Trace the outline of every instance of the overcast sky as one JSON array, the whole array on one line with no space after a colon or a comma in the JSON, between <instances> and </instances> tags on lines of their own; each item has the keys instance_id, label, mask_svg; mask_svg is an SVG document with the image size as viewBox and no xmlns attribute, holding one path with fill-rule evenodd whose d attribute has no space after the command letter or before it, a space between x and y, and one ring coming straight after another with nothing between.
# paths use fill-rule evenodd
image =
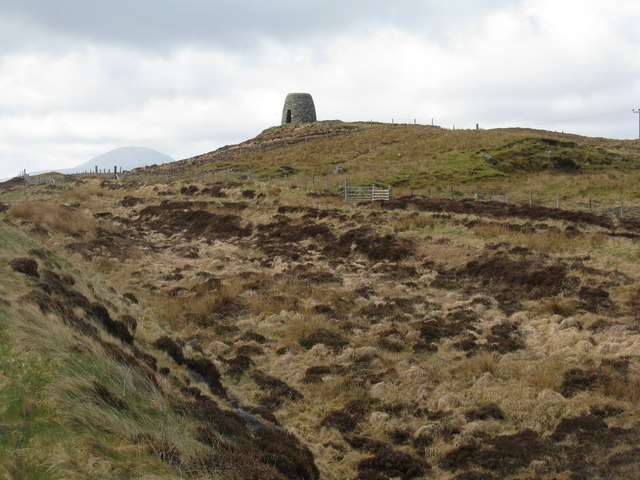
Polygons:
<instances>
[{"instance_id":1,"label":"overcast sky","mask_svg":"<svg viewBox=\"0 0 640 480\"><path fill-rule=\"evenodd\" d=\"M279 122L286 93L307 91L313 95L319 119L363 120L430 123L457 128L525 126L612 138L638 138L638 117L631 110L640 107L640 0L274 0L238 0L222 2L215 0L0 0L0 178L16 175L23 167L30 171L74 166L112 149L125 146L146 146L180 159L250 138Z\"/></svg>"}]
</instances>

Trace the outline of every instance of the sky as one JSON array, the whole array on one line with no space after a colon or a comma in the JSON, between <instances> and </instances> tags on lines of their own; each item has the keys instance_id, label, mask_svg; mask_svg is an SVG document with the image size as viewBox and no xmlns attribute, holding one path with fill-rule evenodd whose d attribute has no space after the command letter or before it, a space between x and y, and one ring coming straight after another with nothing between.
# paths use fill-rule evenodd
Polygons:
<instances>
[{"instance_id":1,"label":"sky","mask_svg":"<svg viewBox=\"0 0 640 480\"><path fill-rule=\"evenodd\" d=\"M433 124L448 128L531 127L600 137L638 139L640 117L631 110L640 108L640 2L636 0L301 0L181 0L0 0L0 179L17 175L23 168L30 172L75 166L112 149L129 146L148 146L179 160L251 138L280 121L284 99L289 92L308 92L313 95L319 120L368 121Z\"/></svg>"}]
</instances>

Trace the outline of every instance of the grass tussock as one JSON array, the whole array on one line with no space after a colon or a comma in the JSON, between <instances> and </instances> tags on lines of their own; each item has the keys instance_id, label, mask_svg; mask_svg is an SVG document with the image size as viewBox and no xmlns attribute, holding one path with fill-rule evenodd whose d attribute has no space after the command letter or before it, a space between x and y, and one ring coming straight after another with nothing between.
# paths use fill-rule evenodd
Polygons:
<instances>
[{"instance_id":1,"label":"grass tussock","mask_svg":"<svg viewBox=\"0 0 640 480\"><path fill-rule=\"evenodd\" d=\"M487 224L483 225L477 225L472 228L474 235L483 239L492 239L498 237L505 237L513 234L513 232L504 226L492 224Z\"/></svg>"},{"instance_id":2,"label":"grass tussock","mask_svg":"<svg viewBox=\"0 0 640 480\"><path fill-rule=\"evenodd\" d=\"M545 252L555 252L566 251L572 249L574 245L574 240L570 237L563 233L547 232L539 232L541 233L536 233L526 236L523 243L525 247L535 250Z\"/></svg>"},{"instance_id":3,"label":"grass tussock","mask_svg":"<svg viewBox=\"0 0 640 480\"><path fill-rule=\"evenodd\" d=\"M98 272L103 274L107 274L115 270L117 267L118 262L114 259L103 257L98 257L94 262L95 268Z\"/></svg>"},{"instance_id":4,"label":"grass tussock","mask_svg":"<svg viewBox=\"0 0 640 480\"><path fill-rule=\"evenodd\" d=\"M578 303L575 299L558 296L556 296L537 303L536 308L536 312L540 314L559 315L566 317L576 314L578 310Z\"/></svg>"},{"instance_id":5,"label":"grass tussock","mask_svg":"<svg viewBox=\"0 0 640 480\"><path fill-rule=\"evenodd\" d=\"M477 225L472 227L472 231L474 235L484 240L499 240L540 252L554 253L574 250L580 243L584 243L583 239L577 240L563 232L542 231L538 232L520 232L513 226L495 223Z\"/></svg>"},{"instance_id":6,"label":"grass tussock","mask_svg":"<svg viewBox=\"0 0 640 480\"><path fill-rule=\"evenodd\" d=\"M470 357L456 366L455 370L457 374L465 378L476 378L486 373L494 375L498 375L500 357L497 353L484 351Z\"/></svg>"},{"instance_id":7,"label":"grass tussock","mask_svg":"<svg viewBox=\"0 0 640 480\"><path fill-rule=\"evenodd\" d=\"M295 349L300 349L302 340L308 337L318 330L326 326L326 322L324 318L318 315L306 317L297 315L284 326L281 336L283 344L288 347Z\"/></svg>"},{"instance_id":8,"label":"grass tussock","mask_svg":"<svg viewBox=\"0 0 640 480\"><path fill-rule=\"evenodd\" d=\"M14 205L8 210L9 215L29 222L37 226L45 228L52 229L71 236L78 236L91 232L95 232L99 225L97 221L85 212L79 209L48 202L34 201L26 201Z\"/></svg>"},{"instance_id":9,"label":"grass tussock","mask_svg":"<svg viewBox=\"0 0 640 480\"><path fill-rule=\"evenodd\" d=\"M640 400L640 375L636 374L632 374L626 378L620 378L608 379L601 387L602 392L607 395L620 400L631 402L637 404Z\"/></svg>"},{"instance_id":10,"label":"grass tussock","mask_svg":"<svg viewBox=\"0 0 640 480\"><path fill-rule=\"evenodd\" d=\"M251 309L257 314L266 316L285 311L290 311L294 312L298 310L300 305L299 298L289 295L258 294L253 296L249 302Z\"/></svg>"},{"instance_id":11,"label":"grass tussock","mask_svg":"<svg viewBox=\"0 0 640 480\"><path fill-rule=\"evenodd\" d=\"M261 279L266 288L262 288L252 295L248 303L253 312L262 316L266 316L285 311L296 312L302 310L302 300L308 298L309 288L305 283L298 280L294 277L289 276L285 276L279 279L265 278Z\"/></svg>"},{"instance_id":12,"label":"grass tussock","mask_svg":"<svg viewBox=\"0 0 640 480\"><path fill-rule=\"evenodd\" d=\"M182 328L190 324L203 328L213 326L222 315L232 312L235 308L240 308L240 296L244 290L241 283L237 282L226 285L219 291L211 291L205 294L171 297L165 297L160 300L150 299L149 304L163 322L175 328Z\"/></svg>"},{"instance_id":13,"label":"grass tussock","mask_svg":"<svg viewBox=\"0 0 640 480\"><path fill-rule=\"evenodd\" d=\"M538 390L543 390L547 389L556 391L560 391L563 381L563 370L565 363L563 359L557 356L551 356L533 365L526 369L524 378L527 383Z\"/></svg>"}]
</instances>

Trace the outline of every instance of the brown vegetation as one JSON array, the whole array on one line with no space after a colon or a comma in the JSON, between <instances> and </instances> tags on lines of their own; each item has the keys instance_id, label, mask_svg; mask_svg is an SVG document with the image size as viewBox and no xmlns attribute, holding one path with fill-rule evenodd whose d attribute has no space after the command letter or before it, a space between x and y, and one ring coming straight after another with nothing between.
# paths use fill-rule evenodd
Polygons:
<instances>
[{"instance_id":1,"label":"brown vegetation","mask_svg":"<svg viewBox=\"0 0 640 480\"><path fill-rule=\"evenodd\" d=\"M637 311L637 224L632 221L526 205L407 196L385 203L350 206L324 194L300 195L284 187L278 191L258 181L247 185L228 182L182 184L169 181L160 185L93 184L100 197L84 199L98 217L76 206L57 206L56 201L31 200L13 205L5 215L27 231L37 226L49 232L38 240L65 253L78 267L113 285L114 291L107 295L72 276L47 252L12 252L6 263L26 282L18 302L59 320L80 338L87 338L115 362L143 373L170 396L174 410L198 423L198 442L208 447L195 454L162 439L146 439L164 463L198 479L224 469L239 478L482 479L513 478L588 478L588 473L636 479L640 383L640 330ZM93 404L123 413L135 410L131 398L99 378L83 389ZM249 413L267 426L253 430L246 425ZM244 406L226 408L227 400Z\"/></svg>"}]
</instances>

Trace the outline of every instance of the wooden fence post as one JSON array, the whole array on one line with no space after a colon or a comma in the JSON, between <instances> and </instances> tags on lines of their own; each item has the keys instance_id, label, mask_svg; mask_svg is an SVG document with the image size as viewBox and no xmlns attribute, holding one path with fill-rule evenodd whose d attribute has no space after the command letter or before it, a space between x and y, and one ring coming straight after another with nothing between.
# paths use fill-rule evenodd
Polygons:
<instances>
[{"instance_id":1,"label":"wooden fence post","mask_svg":"<svg viewBox=\"0 0 640 480\"><path fill-rule=\"evenodd\" d=\"M345 200L348 200L348 183L346 178L344 181L344 196Z\"/></svg>"}]
</instances>

